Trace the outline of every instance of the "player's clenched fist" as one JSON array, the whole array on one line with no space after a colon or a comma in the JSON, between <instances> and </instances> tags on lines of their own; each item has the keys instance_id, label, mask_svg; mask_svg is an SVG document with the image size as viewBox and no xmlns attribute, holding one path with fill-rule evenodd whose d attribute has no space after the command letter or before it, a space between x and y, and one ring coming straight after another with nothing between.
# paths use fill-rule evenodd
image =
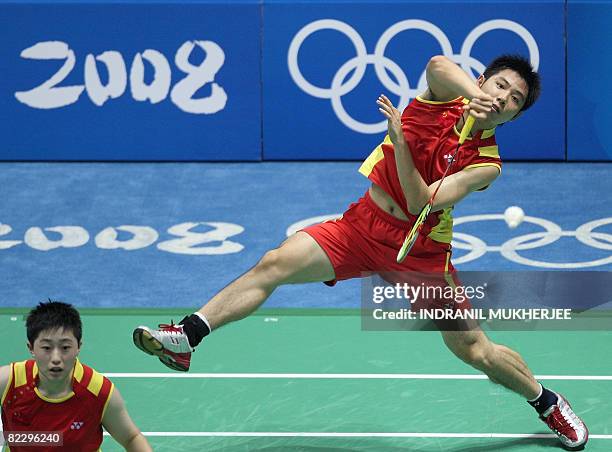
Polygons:
<instances>
[{"instance_id":1,"label":"player's clenched fist","mask_svg":"<svg viewBox=\"0 0 612 452\"><path fill-rule=\"evenodd\" d=\"M470 115L477 119L481 119L482 120L487 119L494 110L494 100L491 96L481 91L478 95L472 98L469 104L467 104L463 107L465 111L470 112Z\"/></svg>"}]
</instances>

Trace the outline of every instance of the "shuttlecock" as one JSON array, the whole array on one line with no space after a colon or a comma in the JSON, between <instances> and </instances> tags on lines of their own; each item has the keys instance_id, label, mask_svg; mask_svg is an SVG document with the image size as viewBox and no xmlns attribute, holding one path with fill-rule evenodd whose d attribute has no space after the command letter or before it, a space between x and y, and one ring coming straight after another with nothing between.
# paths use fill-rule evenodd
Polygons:
<instances>
[{"instance_id":1,"label":"shuttlecock","mask_svg":"<svg viewBox=\"0 0 612 452\"><path fill-rule=\"evenodd\" d=\"M509 228L513 229L523 222L525 216L524 212L520 207L516 206L511 206L506 209L504 213L504 218Z\"/></svg>"}]
</instances>

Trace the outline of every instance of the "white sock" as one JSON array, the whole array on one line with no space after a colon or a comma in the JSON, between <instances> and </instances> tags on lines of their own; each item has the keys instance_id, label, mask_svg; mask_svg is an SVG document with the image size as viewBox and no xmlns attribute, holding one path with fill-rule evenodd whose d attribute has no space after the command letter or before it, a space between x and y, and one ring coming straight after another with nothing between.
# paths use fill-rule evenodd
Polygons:
<instances>
[{"instance_id":1,"label":"white sock","mask_svg":"<svg viewBox=\"0 0 612 452\"><path fill-rule=\"evenodd\" d=\"M540 398L543 392L543 386L539 383L538 383L540 387L539 393L537 397L531 400L528 400L528 402L534 402L539 398Z\"/></svg>"},{"instance_id":2,"label":"white sock","mask_svg":"<svg viewBox=\"0 0 612 452\"><path fill-rule=\"evenodd\" d=\"M209 322L205 316L202 313L198 312L193 313L200 318L207 326L208 327L210 332L212 332L212 329Z\"/></svg>"}]
</instances>

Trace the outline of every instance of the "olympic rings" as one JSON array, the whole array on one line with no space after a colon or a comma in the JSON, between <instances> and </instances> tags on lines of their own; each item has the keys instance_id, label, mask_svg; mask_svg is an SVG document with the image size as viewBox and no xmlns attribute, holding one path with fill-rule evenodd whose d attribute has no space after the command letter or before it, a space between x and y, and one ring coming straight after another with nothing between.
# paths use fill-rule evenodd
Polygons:
<instances>
[{"instance_id":1,"label":"olympic rings","mask_svg":"<svg viewBox=\"0 0 612 452\"><path fill-rule=\"evenodd\" d=\"M342 103L342 97L352 91L362 80L368 65L372 64L381 83L388 91L400 97L398 104L402 107L426 89L425 71L420 77L416 88L411 88L406 74L394 61L385 56L385 51L390 41L399 33L410 30L420 30L430 34L439 43L441 53L457 63L467 72L473 76L473 70L480 75L486 67L471 55L472 48L477 40L487 32L498 29L507 30L515 33L523 40L528 49L532 66L537 70L539 66L540 58L538 45L531 33L523 26L511 20L497 19L484 22L473 29L465 38L459 54L454 53L449 39L440 28L428 21L415 19L403 20L392 25L384 31L376 44L374 54L368 54L363 39L357 31L345 22L333 19L322 19L311 22L298 31L290 43L287 58L289 73L300 89L314 97L330 100L334 111L339 120L350 129L361 133L374 134L386 131L386 121L370 124L358 121L349 115ZM305 79L298 64L299 50L306 39L314 33L326 29L335 30L345 35L352 43L357 54L341 66L333 77L329 88L315 86ZM388 71L395 77L396 82L389 76ZM352 75L346 79L352 70Z\"/></svg>"},{"instance_id":2,"label":"olympic rings","mask_svg":"<svg viewBox=\"0 0 612 452\"><path fill-rule=\"evenodd\" d=\"M546 231L521 235L510 239L499 246L491 246L479 238L469 234L453 231L452 247L470 251L466 254L453 260L453 264L462 264L478 259L490 251L499 252L505 258L516 263L534 267L554 269L567 269L588 268L612 263L612 255L602 258L589 261L577 262L553 262L531 259L520 255L518 251L533 249L549 245L564 237L574 237L585 245L604 250L612 250L612 234L600 232L593 232L593 229L612 223L612 218L605 218L588 222L580 226L574 231L563 231L560 226L551 221L536 217L526 216L523 221L541 226ZM501 213L460 217L454 220L454 229L461 224L478 221L486 221L495 220L504 221L504 217Z\"/></svg>"}]
</instances>

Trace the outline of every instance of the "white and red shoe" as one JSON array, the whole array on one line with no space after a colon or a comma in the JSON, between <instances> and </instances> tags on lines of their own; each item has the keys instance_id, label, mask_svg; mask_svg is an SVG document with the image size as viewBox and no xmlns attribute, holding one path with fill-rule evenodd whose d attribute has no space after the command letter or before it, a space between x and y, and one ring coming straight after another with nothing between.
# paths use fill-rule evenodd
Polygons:
<instances>
[{"instance_id":1,"label":"white and red shoe","mask_svg":"<svg viewBox=\"0 0 612 452\"><path fill-rule=\"evenodd\" d=\"M148 354L157 356L162 363L171 369L185 372L189 370L190 365L191 355L194 350L190 345L182 325L175 325L172 321L171 324L160 324L158 329L152 329L145 326L140 326L133 331L133 342L138 348Z\"/></svg>"},{"instance_id":2,"label":"white and red shoe","mask_svg":"<svg viewBox=\"0 0 612 452\"><path fill-rule=\"evenodd\" d=\"M555 393L559 400L539 417L557 436L566 450L579 450L583 449L588 440L589 434L588 429L580 417L575 414L567 400L562 395Z\"/></svg>"}]
</instances>

